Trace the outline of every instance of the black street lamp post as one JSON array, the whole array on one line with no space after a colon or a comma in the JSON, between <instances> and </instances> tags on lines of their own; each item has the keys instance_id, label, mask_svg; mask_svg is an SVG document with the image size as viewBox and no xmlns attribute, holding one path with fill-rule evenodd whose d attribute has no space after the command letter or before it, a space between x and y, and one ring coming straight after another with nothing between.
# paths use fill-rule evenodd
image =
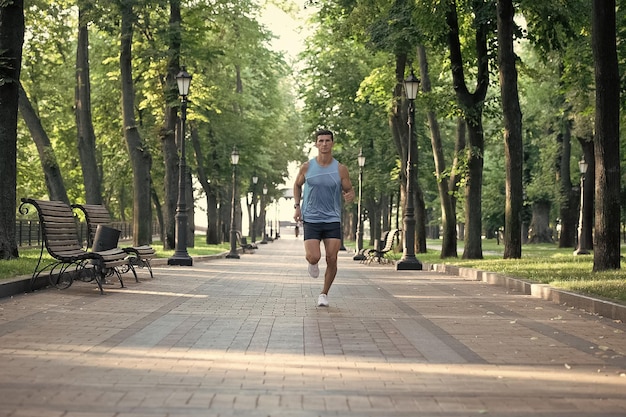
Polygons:
<instances>
[{"instance_id":1,"label":"black street lamp post","mask_svg":"<svg viewBox=\"0 0 626 417\"><path fill-rule=\"evenodd\" d=\"M256 195L256 186L258 182L258 176L254 175L252 178L253 185L252 194L252 202L253 218L251 230L251 240L254 244L256 237L257 218Z\"/></svg>"},{"instance_id":2,"label":"black street lamp post","mask_svg":"<svg viewBox=\"0 0 626 417\"><path fill-rule=\"evenodd\" d=\"M276 202L275 211L275 239L279 239L280 237L280 227L279 208L279 201L277 198Z\"/></svg>"},{"instance_id":3,"label":"black street lamp post","mask_svg":"<svg viewBox=\"0 0 626 417\"><path fill-rule=\"evenodd\" d=\"M362 153L362 149L360 149L359 154L357 159L359 167L359 186L358 209L357 236L356 254L353 258L353 260L365 260L366 258L362 252L363 248L363 225L362 202L362 194L363 172L363 168L365 164L365 157Z\"/></svg>"},{"instance_id":4,"label":"black street lamp post","mask_svg":"<svg viewBox=\"0 0 626 417\"><path fill-rule=\"evenodd\" d=\"M184 66L176 77L179 93L181 97L180 138L179 137L180 149L178 195L176 213L176 225L175 252L167 261L168 265L192 266L193 260L187 252L187 239L188 219L186 197L185 179L187 171L185 145L185 133L187 102L187 98L192 77L186 71Z\"/></svg>"},{"instance_id":5,"label":"black street lamp post","mask_svg":"<svg viewBox=\"0 0 626 417\"><path fill-rule=\"evenodd\" d=\"M235 217L236 209L236 169L239 159L239 153L236 147L237 146L233 146L233 150L231 154L232 174L232 192L231 207L230 230L230 252L226 256L226 258L239 259L240 256L237 250L237 234Z\"/></svg>"},{"instance_id":6,"label":"black street lamp post","mask_svg":"<svg viewBox=\"0 0 626 417\"><path fill-rule=\"evenodd\" d=\"M274 239L274 220L275 219L271 218L269 219L268 220L270 233L267 239L269 241L273 241ZM272 202L272 206L274 205L275 201L273 198Z\"/></svg>"},{"instance_id":7,"label":"black street lamp post","mask_svg":"<svg viewBox=\"0 0 626 417\"><path fill-rule=\"evenodd\" d=\"M580 210L579 214L578 237L578 244L577 248L574 252L574 255L580 255L589 254L585 230L584 207L584 186L585 178L588 167L588 163L583 159L579 161L579 170L581 175L580 180Z\"/></svg>"},{"instance_id":8,"label":"black street lamp post","mask_svg":"<svg viewBox=\"0 0 626 417\"><path fill-rule=\"evenodd\" d=\"M267 236L266 219L267 215L267 211L265 206L266 202L266 198L268 191L268 187L264 184L262 191L261 208L263 211L263 237L261 242L259 243L263 244L267 244L268 243Z\"/></svg>"},{"instance_id":9,"label":"black street lamp post","mask_svg":"<svg viewBox=\"0 0 626 417\"><path fill-rule=\"evenodd\" d=\"M406 187L406 198L407 202L403 220L403 242L404 246L402 258L396 264L396 270L422 270L422 265L415 255L415 229L416 223L414 211L414 189L412 169L412 148L414 133L413 129L414 121L414 101L417 95L420 82L411 68L410 76L404 82L406 95L409 102L408 113L408 139L406 169L407 184Z\"/></svg>"}]
</instances>

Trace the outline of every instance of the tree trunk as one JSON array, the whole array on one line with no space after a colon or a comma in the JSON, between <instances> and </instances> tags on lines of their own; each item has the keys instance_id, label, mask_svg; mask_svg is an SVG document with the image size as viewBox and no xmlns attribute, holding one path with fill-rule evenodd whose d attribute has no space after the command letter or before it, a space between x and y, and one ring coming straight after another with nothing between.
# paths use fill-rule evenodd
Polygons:
<instances>
[{"instance_id":1,"label":"tree trunk","mask_svg":"<svg viewBox=\"0 0 626 417\"><path fill-rule=\"evenodd\" d=\"M620 85L616 47L616 0L592 0L592 45L594 60L596 96L595 105L595 164L596 186L594 260L593 271L620 269L620 153L619 143L620 89L615 87Z\"/></svg>"},{"instance_id":2,"label":"tree trunk","mask_svg":"<svg viewBox=\"0 0 626 417\"><path fill-rule=\"evenodd\" d=\"M467 123L469 136L468 161L468 175L465 187L465 235L463 259L482 259L482 210L481 206L482 188L483 160L483 155L484 145L482 133L482 121L477 125Z\"/></svg>"},{"instance_id":3,"label":"tree trunk","mask_svg":"<svg viewBox=\"0 0 626 417\"><path fill-rule=\"evenodd\" d=\"M416 229L416 236L415 241L416 245L414 253L427 253L426 236L427 236L426 229L426 219L427 217L425 203L422 189L419 185L416 177L414 181L415 187L414 198L414 206L416 223L415 227ZM413 171L415 172L415 176L417 177L417 156L413 161L416 167ZM416 144L413 148L417 148Z\"/></svg>"},{"instance_id":4,"label":"tree trunk","mask_svg":"<svg viewBox=\"0 0 626 417\"><path fill-rule=\"evenodd\" d=\"M456 216L452 202L452 197L449 192L448 183L445 177L446 167L441 137L441 133L436 115L433 110L428 110L427 116L431 137L431 146L432 146L439 197L441 206L441 211L443 234L442 244L440 258L457 257ZM426 51L424 45L418 45L418 52L422 91L429 93L431 88Z\"/></svg>"},{"instance_id":5,"label":"tree trunk","mask_svg":"<svg viewBox=\"0 0 626 417\"><path fill-rule=\"evenodd\" d=\"M580 192L576 192L577 187L574 187L571 180L570 164L571 156L571 123L566 120L564 124L564 131L557 135L557 144L559 149L556 164L557 181L559 189L559 198L560 202L559 213L561 228L559 238L559 248L575 247L579 208Z\"/></svg>"},{"instance_id":6,"label":"tree trunk","mask_svg":"<svg viewBox=\"0 0 626 417\"><path fill-rule=\"evenodd\" d=\"M389 195L385 193L381 192L378 202L377 208L378 213L376 219L379 226L378 230L380 234L381 226L383 229L390 230L392 223L393 205L393 194Z\"/></svg>"},{"instance_id":7,"label":"tree trunk","mask_svg":"<svg viewBox=\"0 0 626 417\"><path fill-rule=\"evenodd\" d=\"M120 61L120 74L122 86L122 103L123 129L133 171L133 245L139 245L150 244L152 236L152 216L150 192L151 186L150 170L151 166L151 154L147 145L140 136L136 122L134 111L135 94L132 75L132 50L133 24L135 17L133 10L134 0L122 0L120 4L121 10L121 38Z\"/></svg>"},{"instance_id":8,"label":"tree trunk","mask_svg":"<svg viewBox=\"0 0 626 417\"><path fill-rule=\"evenodd\" d=\"M374 246L374 239L380 239L383 230L389 230L390 224L388 216L386 216L388 200L385 196L382 195L378 200L371 197L364 197L364 210L365 214L369 220L370 228L370 235L369 246Z\"/></svg>"},{"instance_id":9,"label":"tree trunk","mask_svg":"<svg viewBox=\"0 0 626 417\"><path fill-rule=\"evenodd\" d=\"M482 259L482 213L481 202L484 147L484 138L482 126L482 112L489 81L487 38L488 29L485 22L476 22L475 46L478 64L477 73L477 85L474 93L470 93L465 80L456 6L456 0L451 0L449 4L449 8L446 14L446 21L448 28L448 38L453 86L459 107L463 112L469 134L468 165L468 174L465 191L465 241L463 259ZM477 8L481 3L477 3L472 6ZM475 10L475 15L480 14Z\"/></svg>"},{"instance_id":10,"label":"tree trunk","mask_svg":"<svg viewBox=\"0 0 626 417\"><path fill-rule=\"evenodd\" d=\"M208 226L206 240L208 244L218 244L222 242L221 237L220 217L218 209L218 198L215 194L214 190L211 189L210 193L206 194L207 206L207 224ZM263 211L261 211L261 215L263 216ZM261 222L261 226L265 223ZM264 228L260 230L264 230Z\"/></svg>"},{"instance_id":11,"label":"tree trunk","mask_svg":"<svg viewBox=\"0 0 626 417\"><path fill-rule=\"evenodd\" d=\"M19 88L19 111L29 131L38 151L50 200L58 201L62 201L68 204L70 203L59 166L49 138L42 125L40 120L33 107L26 93L20 83Z\"/></svg>"},{"instance_id":12,"label":"tree trunk","mask_svg":"<svg viewBox=\"0 0 626 417\"><path fill-rule=\"evenodd\" d=\"M167 72L162 86L166 103L164 111L164 122L159 134L164 162L164 231L165 237L163 241L164 249L173 249L175 245L175 238L176 222L175 218L178 194L178 169L179 159L175 133L178 119L178 90L175 78L180 68L181 28L182 21L180 7L180 0L170 0L169 37Z\"/></svg>"},{"instance_id":13,"label":"tree trunk","mask_svg":"<svg viewBox=\"0 0 626 417\"><path fill-rule=\"evenodd\" d=\"M551 205L549 201L539 201L532 204L532 218L529 233L530 235L529 244L542 243L553 243L553 232L549 226L549 218Z\"/></svg>"},{"instance_id":14,"label":"tree trunk","mask_svg":"<svg viewBox=\"0 0 626 417\"><path fill-rule=\"evenodd\" d=\"M513 36L516 26L513 21L515 10L512 0L497 0L498 63L504 124L506 174L505 191L505 202L504 259L521 258L522 254L521 235L521 212L523 205L522 171L523 165L522 118L519 101L516 65L516 57L513 47Z\"/></svg>"},{"instance_id":15,"label":"tree trunk","mask_svg":"<svg viewBox=\"0 0 626 417\"><path fill-rule=\"evenodd\" d=\"M17 133L19 84L22 56L22 50L25 29L23 0L15 0L0 6L0 54L3 64L0 87L0 142L0 190L3 190L0 194L0 259L6 260L19 257L16 240L16 202L17 168L16 164L17 154Z\"/></svg>"},{"instance_id":16,"label":"tree trunk","mask_svg":"<svg viewBox=\"0 0 626 417\"><path fill-rule=\"evenodd\" d=\"M457 123L455 143L454 157L453 159L451 173L448 186L451 198L450 197L453 212L456 216L453 220L456 228L457 199L457 195L459 188L459 183L461 179L461 160L460 158L466 147L466 125L465 120L461 117L457 117ZM464 232L457 235L457 239L464 239Z\"/></svg>"},{"instance_id":17,"label":"tree trunk","mask_svg":"<svg viewBox=\"0 0 626 417\"><path fill-rule=\"evenodd\" d=\"M90 81L88 21L79 1L79 18L76 69L75 114L78 134L77 145L83 176L83 182L85 189L86 204L102 204L102 184L96 157L96 139L92 119L91 104Z\"/></svg>"},{"instance_id":18,"label":"tree trunk","mask_svg":"<svg viewBox=\"0 0 626 417\"><path fill-rule=\"evenodd\" d=\"M159 229L159 238L162 242L164 241L163 226L163 216L162 207L157 193L155 188L151 186L151 191L152 199L155 209L156 216L158 221Z\"/></svg>"},{"instance_id":19,"label":"tree trunk","mask_svg":"<svg viewBox=\"0 0 626 417\"><path fill-rule=\"evenodd\" d=\"M197 178L207 198L207 231L206 240L207 244L218 244L222 242L220 237L219 218L217 212L217 199L215 195L214 187L212 187L205 169L205 161L203 155L199 136L195 124L190 123L191 141L195 156L197 168Z\"/></svg>"}]
</instances>

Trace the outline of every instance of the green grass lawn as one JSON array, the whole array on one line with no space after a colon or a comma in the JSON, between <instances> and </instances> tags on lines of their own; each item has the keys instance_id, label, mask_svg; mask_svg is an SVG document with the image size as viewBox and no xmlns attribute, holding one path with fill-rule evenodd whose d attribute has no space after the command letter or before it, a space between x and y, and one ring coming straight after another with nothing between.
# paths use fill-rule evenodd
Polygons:
<instances>
[{"instance_id":1,"label":"green grass lawn","mask_svg":"<svg viewBox=\"0 0 626 417\"><path fill-rule=\"evenodd\" d=\"M560 249L554 244L523 245L521 259L503 259L504 245L498 245L495 240L482 240L484 260L465 260L461 259L463 251L463 241L458 242L458 258L441 259L439 250L429 249L427 253L420 253L415 255L420 261L435 264L444 264L453 265L500 273L510 276L546 284L571 291L594 296L598 296L622 303L626 303L626 272L622 262L622 270L602 272L592 272L593 262L593 255L573 255L574 248ZM438 240L429 240L427 244L429 248L434 247L440 248L442 242ZM393 253L394 259L401 259L402 252L400 248Z\"/></svg>"},{"instance_id":2,"label":"green grass lawn","mask_svg":"<svg viewBox=\"0 0 626 417\"><path fill-rule=\"evenodd\" d=\"M0 261L0 280L13 278L19 276L32 274L40 254L40 248L33 248L29 249L19 249L19 258L14 260L6 260ZM189 255L194 256L208 255L221 253L229 250L230 246L227 242L219 245L207 245L205 242L205 236L201 235L195 235L195 247L187 248ZM156 251L157 258L168 258L174 254L174 250L163 250L162 242L155 242L151 245ZM53 259L44 250L44 261ZM126 246L126 242L120 242L121 247Z\"/></svg>"}]
</instances>

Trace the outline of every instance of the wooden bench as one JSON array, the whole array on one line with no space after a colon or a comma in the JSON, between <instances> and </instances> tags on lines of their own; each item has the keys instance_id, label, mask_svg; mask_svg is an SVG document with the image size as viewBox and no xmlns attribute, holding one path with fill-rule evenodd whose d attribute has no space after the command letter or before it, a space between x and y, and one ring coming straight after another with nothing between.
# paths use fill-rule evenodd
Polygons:
<instances>
[{"instance_id":1,"label":"wooden bench","mask_svg":"<svg viewBox=\"0 0 626 417\"><path fill-rule=\"evenodd\" d=\"M237 241L239 246L242 249L243 253L254 253L254 250L258 249L258 246L254 243L248 243L246 237L242 236L241 232L237 231Z\"/></svg>"},{"instance_id":2,"label":"wooden bench","mask_svg":"<svg viewBox=\"0 0 626 417\"><path fill-rule=\"evenodd\" d=\"M369 263L373 260L372 257L374 253L382 248L382 242L386 241L389 231L384 231L381 239L374 239L374 248L364 248L359 251L363 256L359 263Z\"/></svg>"},{"instance_id":3,"label":"wooden bench","mask_svg":"<svg viewBox=\"0 0 626 417\"><path fill-rule=\"evenodd\" d=\"M385 232L381 243L384 241L384 245L382 248L376 247L367 251L366 256L365 262L370 263L375 260L379 263L393 263L393 260L389 259L386 255L393 250L395 242L396 237L399 232L399 229L392 229L392 230Z\"/></svg>"},{"instance_id":4,"label":"wooden bench","mask_svg":"<svg viewBox=\"0 0 626 417\"><path fill-rule=\"evenodd\" d=\"M112 223L111 217L107 208L102 205L80 204L74 204L70 207L82 211L85 216L88 230L88 240L87 247L93 249L94 239L99 226L107 226L111 227ZM148 269L151 278L153 278L153 272L151 266L151 260L156 256L156 251L149 245L122 247L122 250L129 254L132 266L145 267ZM138 279L135 273L135 277L138 283ZM121 272L127 272L126 269Z\"/></svg>"},{"instance_id":5,"label":"wooden bench","mask_svg":"<svg viewBox=\"0 0 626 417\"><path fill-rule=\"evenodd\" d=\"M28 205L32 205L37 209L42 237L42 244L39 259L31 278L31 290L34 283L43 272L49 270L49 280L50 284L60 289L70 288L74 280L78 279L85 282L96 281L101 294L103 290L102 284L106 281L107 276L115 274L118 278L122 288L124 284L118 268L127 266L134 272L127 253L118 248L105 251L90 252L83 249L78 237L75 217L70 206L60 201L48 201L23 198L18 211L22 214L28 214ZM43 253L44 247L54 260L44 265Z\"/></svg>"}]
</instances>

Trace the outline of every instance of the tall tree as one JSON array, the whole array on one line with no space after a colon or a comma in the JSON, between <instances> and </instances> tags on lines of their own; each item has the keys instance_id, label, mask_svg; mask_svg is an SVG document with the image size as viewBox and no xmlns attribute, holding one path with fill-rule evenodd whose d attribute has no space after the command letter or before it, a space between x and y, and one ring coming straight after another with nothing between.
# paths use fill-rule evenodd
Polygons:
<instances>
[{"instance_id":1,"label":"tall tree","mask_svg":"<svg viewBox=\"0 0 626 417\"><path fill-rule=\"evenodd\" d=\"M456 216L457 210L457 205L459 186L462 176L463 155L466 145L466 121L461 117L457 117L456 121L455 140L454 153L451 172L448 186L451 197L451 202L453 211ZM459 228L459 237L464 238L464 228ZM456 223L456 218L454 220Z\"/></svg>"},{"instance_id":2,"label":"tall tree","mask_svg":"<svg viewBox=\"0 0 626 417\"><path fill-rule=\"evenodd\" d=\"M85 1L79 1L78 28L78 37L76 55L76 78L75 101L75 115L76 119L78 151L83 175L83 181L85 189L86 204L102 204L102 183L96 156L96 138L92 120L91 103L91 91L89 55L89 32L88 27L89 15L86 9L87 5Z\"/></svg>"},{"instance_id":3,"label":"tall tree","mask_svg":"<svg viewBox=\"0 0 626 417\"><path fill-rule=\"evenodd\" d=\"M163 219L164 249L171 249L175 247L175 229L176 223L175 219L178 190L178 158L175 134L179 104L177 99L178 92L175 78L180 68L181 34L181 26L182 20L181 15L180 0L170 0L170 12L168 38L168 47L166 68L167 72L162 82L162 86L165 99L164 118L163 125L159 133L164 163L164 214Z\"/></svg>"},{"instance_id":4,"label":"tall tree","mask_svg":"<svg viewBox=\"0 0 626 417\"><path fill-rule=\"evenodd\" d=\"M435 165L435 173L437 180L441 210L442 227L443 231L441 253L441 258L453 257L457 257L456 213L449 188L449 184L445 176L446 168L440 129L436 113L433 109L427 109L427 116L431 137L431 143ZM417 47L419 60L422 91L426 93L431 92L431 84L426 52L426 49L422 44Z\"/></svg>"},{"instance_id":5,"label":"tall tree","mask_svg":"<svg viewBox=\"0 0 626 417\"><path fill-rule=\"evenodd\" d=\"M478 0L471 2L475 33L475 47L477 65L476 74L477 79L475 92L469 91L465 77L463 56L459 34L459 23L456 0L449 0L446 16L446 22L448 30L448 41L454 90L456 94L458 105L462 110L467 127L468 135L468 172L465 189L465 241L463 259L482 259L482 251L481 198L484 150L484 138L482 113L489 82L489 62L487 40L490 31L489 24L490 2Z\"/></svg>"},{"instance_id":6,"label":"tall tree","mask_svg":"<svg viewBox=\"0 0 626 417\"><path fill-rule=\"evenodd\" d=\"M25 26L24 19L24 7L23 0L15 0L0 3L0 121L0 150L0 188L2 192L0 196L0 259L10 259L18 257L18 253L16 241L16 183L17 173L16 166L17 144L18 94Z\"/></svg>"},{"instance_id":7,"label":"tall tree","mask_svg":"<svg viewBox=\"0 0 626 417\"><path fill-rule=\"evenodd\" d=\"M514 20L515 10L512 0L497 0L497 9L498 62L502 108L503 112L506 167L505 197L504 258L521 258L522 253L521 230L521 214L523 203L522 174L523 158L522 129L522 117L519 100L516 64L516 55L513 49L515 26Z\"/></svg>"},{"instance_id":8,"label":"tall tree","mask_svg":"<svg viewBox=\"0 0 626 417\"><path fill-rule=\"evenodd\" d=\"M32 138L37 148L45 178L46 185L50 199L70 203L59 164L50 140L42 125L41 121L31 103L26 93L20 83L19 94L19 111L28 128Z\"/></svg>"},{"instance_id":9,"label":"tall tree","mask_svg":"<svg viewBox=\"0 0 626 417\"><path fill-rule=\"evenodd\" d=\"M135 4L135 0L121 0L119 4L121 17L120 71L122 90L122 113L124 133L133 171L133 240L135 245L149 244L152 238L151 179L150 171L152 159L149 147L142 139L135 117L135 92L132 73L132 56L133 26L136 17L133 8Z\"/></svg>"},{"instance_id":10,"label":"tall tree","mask_svg":"<svg viewBox=\"0 0 626 417\"><path fill-rule=\"evenodd\" d=\"M383 51L393 57L395 65L394 79L395 83L392 87L392 106L389 116L389 125L401 166L398 175L400 182L400 204L405 212L408 202L408 198L412 198L411 204L414 208L414 215L411 219L405 216L404 220L413 223L414 235L411 240L415 242L414 253L423 253L427 252L426 241L426 221L427 213L421 181L418 181L418 159L420 155L417 140L418 125L414 122L413 136L409 138L409 132L407 128L408 114L408 107L403 85L408 66L412 69L416 48L419 42L419 32L415 17L416 13L414 2L403 0L398 0L386 4L382 2L378 14L374 15L370 12L368 2L362 2L359 7L353 13L351 20L355 22L364 18L373 21L366 30L369 37L366 44L375 46L375 50ZM413 187L411 195L406 192L409 181ZM405 164L410 159L412 164L410 171ZM355 25L354 32L359 33L359 25ZM411 175L411 179L407 179L407 175ZM409 149L411 153L409 158Z\"/></svg>"},{"instance_id":11,"label":"tall tree","mask_svg":"<svg viewBox=\"0 0 626 417\"><path fill-rule=\"evenodd\" d=\"M600 271L620 268L620 232L618 227L620 219L620 162L619 135L620 89L615 87L620 85L616 46L616 0L592 0L592 46L594 58L596 96L595 125L595 141L594 148L595 156L596 196L594 258L593 271Z\"/></svg>"}]
</instances>

